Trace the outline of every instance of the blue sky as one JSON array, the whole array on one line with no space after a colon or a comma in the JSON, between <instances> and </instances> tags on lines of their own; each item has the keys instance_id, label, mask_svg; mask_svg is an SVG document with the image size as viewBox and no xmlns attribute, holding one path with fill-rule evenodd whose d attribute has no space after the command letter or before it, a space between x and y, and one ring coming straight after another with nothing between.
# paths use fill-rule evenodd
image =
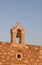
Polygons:
<instances>
[{"instance_id":1,"label":"blue sky","mask_svg":"<svg viewBox=\"0 0 42 65\"><path fill-rule=\"evenodd\" d=\"M41 45L42 45L42 0L0 0L0 41L1 41L5 42L3 41L7 42L5 41L10 42L10 37L11 37L10 33L10 29L14 26L16 25L17 21L19 21L20 22L22 27L26 30L26 33L25 40L27 44Z\"/></svg>"}]
</instances>

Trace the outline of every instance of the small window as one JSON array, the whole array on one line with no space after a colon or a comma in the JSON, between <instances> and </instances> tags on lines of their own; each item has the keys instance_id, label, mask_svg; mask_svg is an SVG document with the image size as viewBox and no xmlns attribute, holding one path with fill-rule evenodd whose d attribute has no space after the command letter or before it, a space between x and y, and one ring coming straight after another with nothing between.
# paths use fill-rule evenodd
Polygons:
<instances>
[{"instance_id":1,"label":"small window","mask_svg":"<svg viewBox=\"0 0 42 65\"><path fill-rule=\"evenodd\" d=\"M22 54L20 52L16 54L17 61L18 60L22 60Z\"/></svg>"},{"instance_id":2,"label":"small window","mask_svg":"<svg viewBox=\"0 0 42 65\"><path fill-rule=\"evenodd\" d=\"M19 54L17 56L19 60L21 57L21 55Z\"/></svg>"}]
</instances>

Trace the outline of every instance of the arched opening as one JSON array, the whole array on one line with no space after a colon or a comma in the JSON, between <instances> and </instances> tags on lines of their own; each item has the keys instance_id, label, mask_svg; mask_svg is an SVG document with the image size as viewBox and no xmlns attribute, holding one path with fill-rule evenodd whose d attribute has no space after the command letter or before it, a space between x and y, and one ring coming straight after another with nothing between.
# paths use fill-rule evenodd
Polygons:
<instances>
[{"instance_id":1,"label":"arched opening","mask_svg":"<svg viewBox=\"0 0 42 65\"><path fill-rule=\"evenodd\" d=\"M17 29L16 41L17 43L21 43L21 30L19 29Z\"/></svg>"}]
</instances>

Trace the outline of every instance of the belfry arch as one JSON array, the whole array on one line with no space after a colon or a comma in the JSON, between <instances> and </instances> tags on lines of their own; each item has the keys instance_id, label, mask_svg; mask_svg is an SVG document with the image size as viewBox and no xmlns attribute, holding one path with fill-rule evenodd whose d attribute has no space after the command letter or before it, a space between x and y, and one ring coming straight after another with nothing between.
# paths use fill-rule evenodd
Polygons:
<instances>
[{"instance_id":1,"label":"belfry arch","mask_svg":"<svg viewBox=\"0 0 42 65\"><path fill-rule=\"evenodd\" d=\"M21 30L19 29L17 29L17 32L16 37L18 41L19 42L17 43L21 43ZM18 39L19 39L20 40L18 40Z\"/></svg>"},{"instance_id":2,"label":"belfry arch","mask_svg":"<svg viewBox=\"0 0 42 65\"><path fill-rule=\"evenodd\" d=\"M21 26L18 22L18 24L16 26L11 29L11 42L15 44L16 44L18 39L19 39L18 43L20 44L24 44L25 42L25 31Z\"/></svg>"}]
</instances>

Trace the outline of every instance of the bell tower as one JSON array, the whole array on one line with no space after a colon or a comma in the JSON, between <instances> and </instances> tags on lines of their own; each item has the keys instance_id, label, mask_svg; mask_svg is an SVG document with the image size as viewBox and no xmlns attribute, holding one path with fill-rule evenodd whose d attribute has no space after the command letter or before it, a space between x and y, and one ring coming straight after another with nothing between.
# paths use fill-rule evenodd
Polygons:
<instances>
[{"instance_id":1,"label":"bell tower","mask_svg":"<svg viewBox=\"0 0 42 65\"><path fill-rule=\"evenodd\" d=\"M18 39L16 38L19 38L19 42L17 43L22 44L26 43L25 42L25 31L21 26L19 22L17 22L17 25L11 29L11 43L12 43L16 44Z\"/></svg>"}]
</instances>

